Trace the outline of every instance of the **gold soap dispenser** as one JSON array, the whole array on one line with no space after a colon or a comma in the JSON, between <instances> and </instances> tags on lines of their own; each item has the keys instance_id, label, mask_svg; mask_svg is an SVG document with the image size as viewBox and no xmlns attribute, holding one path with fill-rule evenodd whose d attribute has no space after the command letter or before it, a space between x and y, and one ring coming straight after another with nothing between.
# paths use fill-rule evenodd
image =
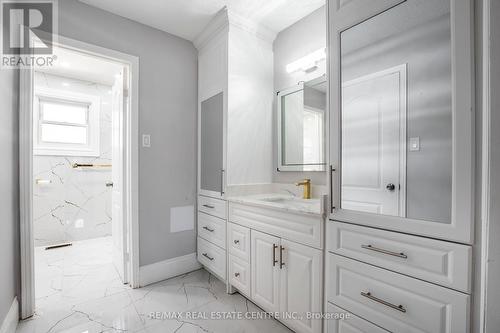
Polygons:
<instances>
[{"instance_id":1,"label":"gold soap dispenser","mask_svg":"<svg viewBox=\"0 0 500 333\"><path fill-rule=\"evenodd\" d=\"M301 181L294 184L297 186L303 186L303 199L311 199L311 180L309 179L304 179Z\"/></svg>"}]
</instances>

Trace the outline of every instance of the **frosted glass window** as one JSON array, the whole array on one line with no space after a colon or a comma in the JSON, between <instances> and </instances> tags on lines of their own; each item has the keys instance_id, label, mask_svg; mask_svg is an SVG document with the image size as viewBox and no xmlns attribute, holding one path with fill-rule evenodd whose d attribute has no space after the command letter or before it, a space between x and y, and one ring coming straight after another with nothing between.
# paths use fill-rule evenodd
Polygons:
<instances>
[{"instance_id":1,"label":"frosted glass window","mask_svg":"<svg viewBox=\"0 0 500 333\"><path fill-rule=\"evenodd\" d=\"M41 124L40 131L41 129L41 141L44 142L60 143L81 144L87 144L88 138L87 132L87 127L82 127L72 126L53 124Z\"/></svg>"},{"instance_id":2,"label":"frosted glass window","mask_svg":"<svg viewBox=\"0 0 500 333\"><path fill-rule=\"evenodd\" d=\"M43 121L56 122L70 123L74 124L87 125L88 119L88 105L84 104L59 102L43 101L41 103L41 116Z\"/></svg>"},{"instance_id":3,"label":"frosted glass window","mask_svg":"<svg viewBox=\"0 0 500 333\"><path fill-rule=\"evenodd\" d=\"M38 88L35 92L36 97L34 105L34 113L33 117L36 122L33 127L34 149L34 155L73 156L99 156L100 130L99 118L101 102L99 96L68 92L51 89Z\"/></svg>"}]
</instances>

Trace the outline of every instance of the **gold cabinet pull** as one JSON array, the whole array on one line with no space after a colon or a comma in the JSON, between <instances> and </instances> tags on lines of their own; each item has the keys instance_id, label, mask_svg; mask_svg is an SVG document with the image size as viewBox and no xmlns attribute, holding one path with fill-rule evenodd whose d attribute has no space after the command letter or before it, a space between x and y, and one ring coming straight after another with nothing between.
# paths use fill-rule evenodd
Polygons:
<instances>
[{"instance_id":1,"label":"gold cabinet pull","mask_svg":"<svg viewBox=\"0 0 500 333\"><path fill-rule=\"evenodd\" d=\"M236 277L239 277L241 275L239 274L241 273L238 272L234 273L235 278Z\"/></svg>"},{"instance_id":2,"label":"gold cabinet pull","mask_svg":"<svg viewBox=\"0 0 500 333\"><path fill-rule=\"evenodd\" d=\"M361 296L365 297L376 302L396 310L402 312L402 313L406 313L407 312L406 308L403 307L403 305L395 305L389 302L383 300L374 296L369 292L361 292Z\"/></svg>"},{"instance_id":3,"label":"gold cabinet pull","mask_svg":"<svg viewBox=\"0 0 500 333\"><path fill-rule=\"evenodd\" d=\"M400 253L387 250L375 247L374 247L371 245L361 245L362 248L365 249L388 255L397 257L405 259L409 258L402 252Z\"/></svg>"},{"instance_id":4,"label":"gold cabinet pull","mask_svg":"<svg viewBox=\"0 0 500 333\"><path fill-rule=\"evenodd\" d=\"M233 243L236 245L240 243L240 240L236 239L232 241L234 242Z\"/></svg>"},{"instance_id":5,"label":"gold cabinet pull","mask_svg":"<svg viewBox=\"0 0 500 333\"><path fill-rule=\"evenodd\" d=\"M202 205L202 206L210 209L214 209L215 207L211 205L205 204Z\"/></svg>"}]
</instances>

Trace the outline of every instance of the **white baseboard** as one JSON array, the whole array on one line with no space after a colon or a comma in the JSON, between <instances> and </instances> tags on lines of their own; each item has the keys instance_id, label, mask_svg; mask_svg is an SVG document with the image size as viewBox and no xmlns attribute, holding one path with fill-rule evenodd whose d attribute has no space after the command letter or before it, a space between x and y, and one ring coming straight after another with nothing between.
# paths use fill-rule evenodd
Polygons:
<instances>
[{"instance_id":1,"label":"white baseboard","mask_svg":"<svg viewBox=\"0 0 500 333\"><path fill-rule=\"evenodd\" d=\"M139 267L139 282L141 287L167 279L193 271L202 268L201 264L197 260L197 253L193 253L183 256L174 258L148 265Z\"/></svg>"},{"instance_id":2,"label":"white baseboard","mask_svg":"<svg viewBox=\"0 0 500 333\"><path fill-rule=\"evenodd\" d=\"M9 311L3 321L0 328L0 333L15 333L19 320L19 306L18 302L17 297L15 297Z\"/></svg>"}]
</instances>

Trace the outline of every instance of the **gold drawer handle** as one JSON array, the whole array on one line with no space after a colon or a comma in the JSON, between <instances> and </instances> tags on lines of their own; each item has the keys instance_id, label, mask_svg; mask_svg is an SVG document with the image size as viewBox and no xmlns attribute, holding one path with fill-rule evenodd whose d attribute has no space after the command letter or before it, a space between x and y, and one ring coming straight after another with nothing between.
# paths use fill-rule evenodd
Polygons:
<instances>
[{"instance_id":1,"label":"gold drawer handle","mask_svg":"<svg viewBox=\"0 0 500 333\"><path fill-rule=\"evenodd\" d=\"M406 308L403 307L403 305L395 305L374 296L369 292L361 292L361 296L362 296L374 301L391 308L401 312L404 313L408 312L407 311Z\"/></svg>"},{"instance_id":2,"label":"gold drawer handle","mask_svg":"<svg viewBox=\"0 0 500 333\"><path fill-rule=\"evenodd\" d=\"M237 245L238 243L239 245L240 241L236 239L236 240L233 241L233 243Z\"/></svg>"},{"instance_id":3,"label":"gold drawer handle","mask_svg":"<svg viewBox=\"0 0 500 333\"><path fill-rule=\"evenodd\" d=\"M362 248L365 249L377 252L384 254L393 256L405 259L409 258L403 252L399 253L382 249L375 247L374 247L371 245L361 245Z\"/></svg>"},{"instance_id":4,"label":"gold drawer handle","mask_svg":"<svg viewBox=\"0 0 500 333\"><path fill-rule=\"evenodd\" d=\"M215 230L210 228L206 226L205 226L202 228L210 232L214 232Z\"/></svg>"}]
</instances>

